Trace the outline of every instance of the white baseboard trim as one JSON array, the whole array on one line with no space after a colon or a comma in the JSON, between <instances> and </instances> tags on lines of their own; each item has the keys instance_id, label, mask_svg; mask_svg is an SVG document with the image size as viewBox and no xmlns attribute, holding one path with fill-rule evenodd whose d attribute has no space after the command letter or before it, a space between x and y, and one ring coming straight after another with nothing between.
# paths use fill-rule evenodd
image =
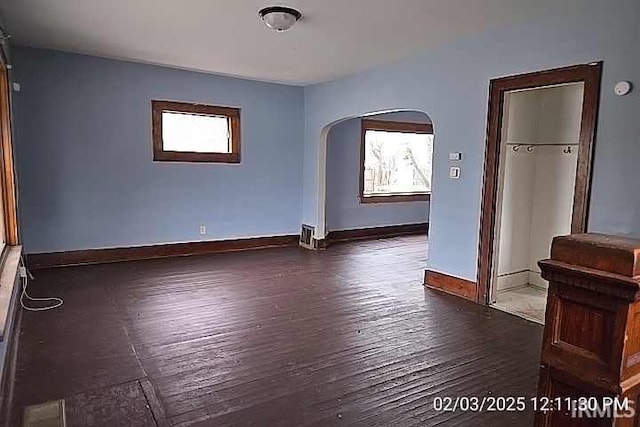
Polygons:
<instances>
[{"instance_id":1,"label":"white baseboard trim","mask_svg":"<svg viewBox=\"0 0 640 427\"><path fill-rule=\"evenodd\" d=\"M541 277L541 273L536 271L530 271L529 274L529 283L533 286L548 290L548 282L544 279Z\"/></svg>"},{"instance_id":2,"label":"white baseboard trim","mask_svg":"<svg viewBox=\"0 0 640 427\"><path fill-rule=\"evenodd\" d=\"M518 272L505 274L497 277L497 281L496 290L500 291L508 289L520 287L528 284L529 276L529 271L527 270Z\"/></svg>"},{"instance_id":3,"label":"white baseboard trim","mask_svg":"<svg viewBox=\"0 0 640 427\"><path fill-rule=\"evenodd\" d=\"M501 274L497 278L496 291L502 291L520 287L530 285L544 289L548 289L548 282L542 278L540 272L529 270L524 270L518 272Z\"/></svg>"}]
</instances>

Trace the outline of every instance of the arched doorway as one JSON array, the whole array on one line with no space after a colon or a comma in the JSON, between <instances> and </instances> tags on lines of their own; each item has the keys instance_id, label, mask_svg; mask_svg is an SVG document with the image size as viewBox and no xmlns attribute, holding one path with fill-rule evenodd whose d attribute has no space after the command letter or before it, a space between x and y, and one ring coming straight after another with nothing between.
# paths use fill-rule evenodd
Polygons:
<instances>
[{"instance_id":1,"label":"arched doorway","mask_svg":"<svg viewBox=\"0 0 640 427\"><path fill-rule=\"evenodd\" d=\"M432 121L426 113L414 110L395 110L342 119L325 126L322 132L323 177L320 181L320 221L316 236L325 241L417 233L427 230L432 189L431 184L434 134Z\"/></svg>"}]
</instances>

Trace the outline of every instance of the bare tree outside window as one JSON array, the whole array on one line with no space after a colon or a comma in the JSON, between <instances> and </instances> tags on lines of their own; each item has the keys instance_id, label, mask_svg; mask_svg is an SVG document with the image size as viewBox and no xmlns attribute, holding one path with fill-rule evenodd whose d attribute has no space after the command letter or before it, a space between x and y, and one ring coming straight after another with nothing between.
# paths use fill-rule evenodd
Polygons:
<instances>
[{"instance_id":1,"label":"bare tree outside window","mask_svg":"<svg viewBox=\"0 0 640 427\"><path fill-rule=\"evenodd\" d=\"M425 195L430 193L431 189L433 146L433 133L370 129L363 128L364 134L364 157L362 197L402 195Z\"/></svg>"}]
</instances>

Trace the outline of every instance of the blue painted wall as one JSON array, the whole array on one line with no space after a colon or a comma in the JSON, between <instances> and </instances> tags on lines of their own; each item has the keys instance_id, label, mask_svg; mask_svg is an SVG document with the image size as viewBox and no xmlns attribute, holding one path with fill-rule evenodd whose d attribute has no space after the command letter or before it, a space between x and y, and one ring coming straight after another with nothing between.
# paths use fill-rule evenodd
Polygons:
<instances>
[{"instance_id":1,"label":"blue painted wall","mask_svg":"<svg viewBox=\"0 0 640 427\"><path fill-rule=\"evenodd\" d=\"M414 202L371 204L360 204L359 197L361 126L361 118L357 118L344 121L333 126L328 133L327 160L327 186L326 190L327 210L326 222L328 231L343 230L382 226L421 223L428 222L429 212L429 202ZM378 120L402 121L416 123L431 123L429 118L425 113L405 111L376 115L367 118Z\"/></svg>"},{"instance_id":2,"label":"blue painted wall","mask_svg":"<svg viewBox=\"0 0 640 427\"><path fill-rule=\"evenodd\" d=\"M303 136L303 90L299 87L271 84L45 50L14 48L14 80L21 84L21 91L14 94L15 140L19 179L19 202L22 238L27 252L31 253L269 235L298 234L300 225ZM242 163L238 165L152 162L150 99L175 100L241 107ZM207 225L207 236L199 236L199 224Z\"/></svg>"},{"instance_id":3,"label":"blue painted wall","mask_svg":"<svg viewBox=\"0 0 640 427\"><path fill-rule=\"evenodd\" d=\"M197 240L199 223L209 226L207 239L297 233L300 222L318 226L322 190L318 192L325 149L321 135L335 122L373 112L410 109L427 112L434 124L435 134L433 189L430 210L430 243L429 268L475 281L486 126L488 85L491 78L580 63L604 60L604 71L593 176L589 231L640 234L640 197L637 193L640 123L640 54L640 3L636 0L584 0L584 5L567 13L489 30L451 42L406 59L331 82L310 86L303 89L116 61L30 49L15 49L15 79L22 84L22 91L14 95L22 235L28 253ZM243 162L240 166L153 163L151 159L149 99L163 98L243 107ZM448 179L448 152L463 151L461 179ZM636 90L622 99L613 95L613 84L622 79L634 81Z\"/></svg>"},{"instance_id":4,"label":"blue painted wall","mask_svg":"<svg viewBox=\"0 0 640 427\"><path fill-rule=\"evenodd\" d=\"M476 270L489 80L496 77L598 60L604 60L603 86L596 145L589 230L602 232L640 234L640 197L637 188L640 159L640 89L640 57L637 53L640 45L640 2L636 0L588 0L585 6L573 9L571 15L559 15L495 29L449 43L410 58L331 82L305 88L305 141L303 221L315 225L319 216L317 190L322 149L321 134L326 126L345 117L356 117L365 113L395 109L413 109L426 112L433 121L435 130L434 171L430 216L429 268L475 281ZM459 151L464 152L461 179L448 179L448 152ZM622 79L634 81L637 89L623 99L614 95L613 84Z\"/></svg>"}]
</instances>

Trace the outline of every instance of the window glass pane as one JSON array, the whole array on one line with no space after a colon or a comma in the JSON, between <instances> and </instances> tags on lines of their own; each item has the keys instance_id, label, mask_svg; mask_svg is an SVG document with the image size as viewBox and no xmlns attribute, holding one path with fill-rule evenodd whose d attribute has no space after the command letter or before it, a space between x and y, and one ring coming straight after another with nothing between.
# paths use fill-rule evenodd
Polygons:
<instances>
[{"instance_id":1,"label":"window glass pane","mask_svg":"<svg viewBox=\"0 0 640 427\"><path fill-rule=\"evenodd\" d=\"M365 136L364 195L408 193L425 193L431 191L433 140L433 134L423 134L367 130Z\"/></svg>"},{"instance_id":2,"label":"window glass pane","mask_svg":"<svg viewBox=\"0 0 640 427\"><path fill-rule=\"evenodd\" d=\"M8 94L10 90L9 87L9 82L6 70L3 65L0 69L0 83L2 87L0 90L0 95L2 99L0 99L0 117L8 117L10 108ZM7 234L5 229L4 212L4 204L2 196L4 183L0 178L0 253L1 253L7 241ZM9 121L0 120L0 141L11 135L11 129L9 129ZM0 160L3 160L4 154L0 149Z\"/></svg>"},{"instance_id":3,"label":"window glass pane","mask_svg":"<svg viewBox=\"0 0 640 427\"><path fill-rule=\"evenodd\" d=\"M221 116L210 116L170 112L165 112L162 112L162 133L163 149L167 151L213 153L231 153L229 133L229 121L227 117Z\"/></svg>"},{"instance_id":4,"label":"window glass pane","mask_svg":"<svg viewBox=\"0 0 640 427\"><path fill-rule=\"evenodd\" d=\"M1 253L5 245L7 240L6 238L6 234L4 216L4 208L1 195L3 190L3 186L1 182L0 183L0 253ZM2 131L6 131L3 128Z\"/></svg>"}]
</instances>

